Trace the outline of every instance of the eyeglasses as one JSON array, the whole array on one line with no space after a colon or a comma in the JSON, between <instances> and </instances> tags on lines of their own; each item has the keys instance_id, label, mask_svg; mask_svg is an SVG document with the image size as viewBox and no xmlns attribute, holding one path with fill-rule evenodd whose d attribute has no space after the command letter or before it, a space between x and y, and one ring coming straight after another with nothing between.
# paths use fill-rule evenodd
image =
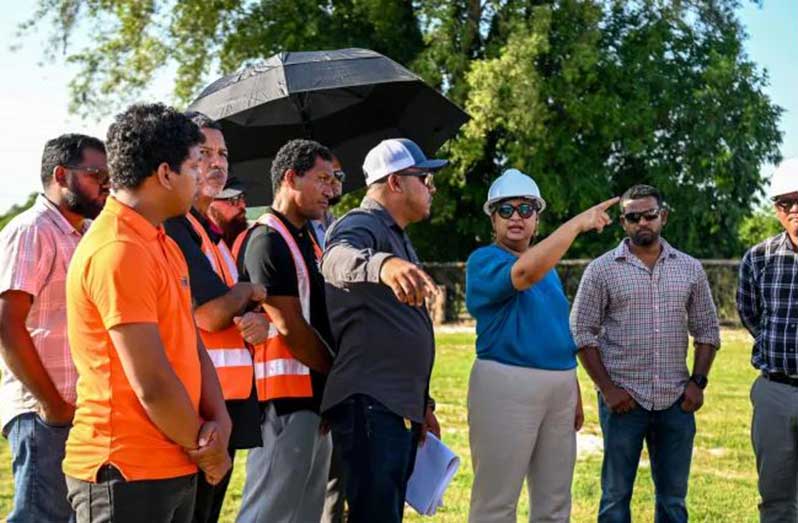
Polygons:
<instances>
[{"instance_id":1,"label":"eyeglasses","mask_svg":"<svg viewBox=\"0 0 798 523\"><path fill-rule=\"evenodd\" d=\"M346 175L344 171L342 170L334 170L333 175L339 182L343 184L344 183L346 179Z\"/></svg>"},{"instance_id":2,"label":"eyeglasses","mask_svg":"<svg viewBox=\"0 0 798 523\"><path fill-rule=\"evenodd\" d=\"M798 202L798 198L788 198L779 198L774 202L776 206L780 209L785 212L789 212Z\"/></svg>"},{"instance_id":3,"label":"eyeglasses","mask_svg":"<svg viewBox=\"0 0 798 523\"><path fill-rule=\"evenodd\" d=\"M494 210L502 219L510 219L516 211L521 219L527 219L540 210L540 206L538 202L523 202L517 205L513 205L509 203L502 203L495 207Z\"/></svg>"},{"instance_id":4,"label":"eyeglasses","mask_svg":"<svg viewBox=\"0 0 798 523\"><path fill-rule=\"evenodd\" d=\"M431 172L427 171L420 170L418 171L410 171L400 172L396 175L408 177L409 176L416 177L425 185L427 189L432 190L435 188L434 181L434 176Z\"/></svg>"},{"instance_id":5,"label":"eyeglasses","mask_svg":"<svg viewBox=\"0 0 798 523\"><path fill-rule=\"evenodd\" d=\"M650 222L654 221L659 218L662 209L653 209L640 212L630 212L621 215L627 221L631 223L639 223L641 219L645 219L646 221Z\"/></svg>"},{"instance_id":6,"label":"eyeglasses","mask_svg":"<svg viewBox=\"0 0 798 523\"><path fill-rule=\"evenodd\" d=\"M110 177L109 171L106 169L102 169L94 167L79 166L65 165L66 168L76 171L81 171L86 173L92 178L100 185L105 185L109 183Z\"/></svg>"},{"instance_id":7,"label":"eyeglasses","mask_svg":"<svg viewBox=\"0 0 798 523\"><path fill-rule=\"evenodd\" d=\"M224 201L234 206L236 206L242 203L246 204L245 203L245 193L241 193L237 195L227 198L223 198L219 200Z\"/></svg>"}]
</instances>

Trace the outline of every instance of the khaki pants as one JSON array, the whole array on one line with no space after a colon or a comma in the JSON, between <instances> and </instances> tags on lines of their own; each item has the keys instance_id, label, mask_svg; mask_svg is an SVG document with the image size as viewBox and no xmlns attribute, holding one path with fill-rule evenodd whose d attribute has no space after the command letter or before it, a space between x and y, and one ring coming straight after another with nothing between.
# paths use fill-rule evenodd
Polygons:
<instances>
[{"instance_id":1,"label":"khaki pants","mask_svg":"<svg viewBox=\"0 0 798 523\"><path fill-rule=\"evenodd\" d=\"M529 523L556 522L569 522L571 506L571 486L576 454L576 439L574 425L577 391L575 370L555 371L525 368L477 359L471 371L468 396L468 411L469 435L474 475L469 518L470 523L516 523L516 511L523 480L527 478L530 503Z\"/></svg>"}]
</instances>

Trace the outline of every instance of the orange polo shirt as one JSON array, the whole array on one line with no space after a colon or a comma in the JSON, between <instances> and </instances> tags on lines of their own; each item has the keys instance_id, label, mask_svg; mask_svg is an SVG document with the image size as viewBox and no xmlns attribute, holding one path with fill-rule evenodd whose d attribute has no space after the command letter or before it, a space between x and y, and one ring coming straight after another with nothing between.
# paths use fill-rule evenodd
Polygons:
<instances>
[{"instance_id":1,"label":"orange polo shirt","mask_svg":"<svg viewBox=\"0 0 798 523\"><path fill-rule=\"evenodd\" d=\"M71 261L67 276L67 302L68 336L72 354L78 372L77 393L77 409L67 442L63 471L69 476L94 483L99 467L111 463L129 480L167 479L196 473L197 469L180 446L169 439L152 423L131 387L107 330L118 325L132 323L157 323L168 361L185 388L195 408L199 412L201 374L191 302L187 264L177 245L158 228L132 209L110 196L104 209L79 244Z\"/></svg>"}]
</instances>

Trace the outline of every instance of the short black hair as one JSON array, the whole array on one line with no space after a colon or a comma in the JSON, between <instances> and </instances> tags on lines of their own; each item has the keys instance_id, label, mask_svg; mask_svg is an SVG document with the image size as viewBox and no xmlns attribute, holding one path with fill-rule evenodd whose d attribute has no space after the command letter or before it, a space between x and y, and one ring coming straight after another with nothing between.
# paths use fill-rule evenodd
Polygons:
<instances>
[{"instance_id":1,"label":"short black hair","mask_svg":"<svg viewBox=\"0 0 798 523\"><path fill-rule=\"evenodd\" d=\"M315 164L317 156L326 161L332 161L333 157L329 149L316 141L303 139L294 139L283 145L277 153L272 163L271 172L273 191L276 194L284 178L286 170L293 169L299 176L303 176L308 171L312 169Z\"/></svg>"},{"instance_id":2,"label":"short black hair","mask_svg":"<svg viewBox=\"0 0 798 523\"><path fill-rule=\"evenodd\" d=\"M108 131L107 143L111 185L116 189L133 189L138 187L157 170L160 164L167 163L173 171L179 172L181 165L189 155L190 148L203 142L204 138L198 126L182 113L173 108L160 103L153 104L134 104L116 116Z\"/></svg>"},{"instance_id":3,"label":"short black hair","mask_svg":"<svg viewBox=\"0 0 798 523\"><path fill-rule=\"evenodd\" d=\"M212 129L217 130L221 132L223 131L222 125L217 121L212 119L203 113L196 111L189 111L184 114L201 129Z\"/></svg>"},{"instance_id":4,"label":"short black hair","mask_svg":"<svg viewBox=\"0 0 798 523\"><path fill-rule=\"evenodd\" d=\"M94 137L81 134L64 134L47 141L44 147L41 163L41 178L43 186L47 187L50 183L52 179L55 167L60 166L75 166L83 161L83 154L86 149L93 149L104 154L106 151L104 143L99 139Z\"/></svg>"},{"instance_id":5,"label":"short black hair","mask_svg":"<svg viewBox=\"0 0 798 523\"><path fill-rule=\"evenodd\" d=\"M651 197L656 199L658 207L663 207L664 198L660 191L656 188L652 186L644 184L636 184L628 189L622 194L620 202L622 206L625 201L640 199Z\"/></svg>"}]
</instances>

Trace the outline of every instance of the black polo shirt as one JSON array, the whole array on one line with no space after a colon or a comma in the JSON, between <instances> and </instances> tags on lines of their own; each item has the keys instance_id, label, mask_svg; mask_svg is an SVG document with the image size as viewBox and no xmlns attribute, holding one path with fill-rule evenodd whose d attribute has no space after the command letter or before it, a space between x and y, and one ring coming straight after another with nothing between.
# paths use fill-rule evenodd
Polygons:
<instances>
[{"instance_id":1,"label":"black polo shirt","mask_svg":"<svg viewBox=\"0 0 798 523\"><path fill-rule=\"evenodd\" d=\"M214 270L210 262L202 250L202 240L185 215L167 220L164 224L165 233L177 243L185 258L189 269L190 287L194 308L225 295L230 290L222 279ZM251 396L244 400L230 400L225 402L232 421L232 429L229 446L235 449L253 448L262 445L260 426L260 412L253 380ZM218 243L221 236L214 231L209 220L192 207L191 213L201 224L212 241Z\"/></svg>"},{"instance_id":2,"label":"black polo shirt","mask_svg":"<svg viewBox=\"0 0 798 523\"><path fill-rule=\"evenodd\" d=\"M295 265L290 249L278 231L264 225L260 225L251 229L244 241L238 260L238 265L241 281L250 281L263 284L269 296L286 296L299 297L298 284ZM284 215L270 208L267 212L272 213L284 223L300 250L309 272L310 284L310 324L330 347L334 348L327 310L324 283L315 254L309 223L298 229ZM326 379L325 376L311 370L313 398L290 398L273 400L278 416L301 410L311 410L318 413Z\"/></svg>"}]
</instances>

